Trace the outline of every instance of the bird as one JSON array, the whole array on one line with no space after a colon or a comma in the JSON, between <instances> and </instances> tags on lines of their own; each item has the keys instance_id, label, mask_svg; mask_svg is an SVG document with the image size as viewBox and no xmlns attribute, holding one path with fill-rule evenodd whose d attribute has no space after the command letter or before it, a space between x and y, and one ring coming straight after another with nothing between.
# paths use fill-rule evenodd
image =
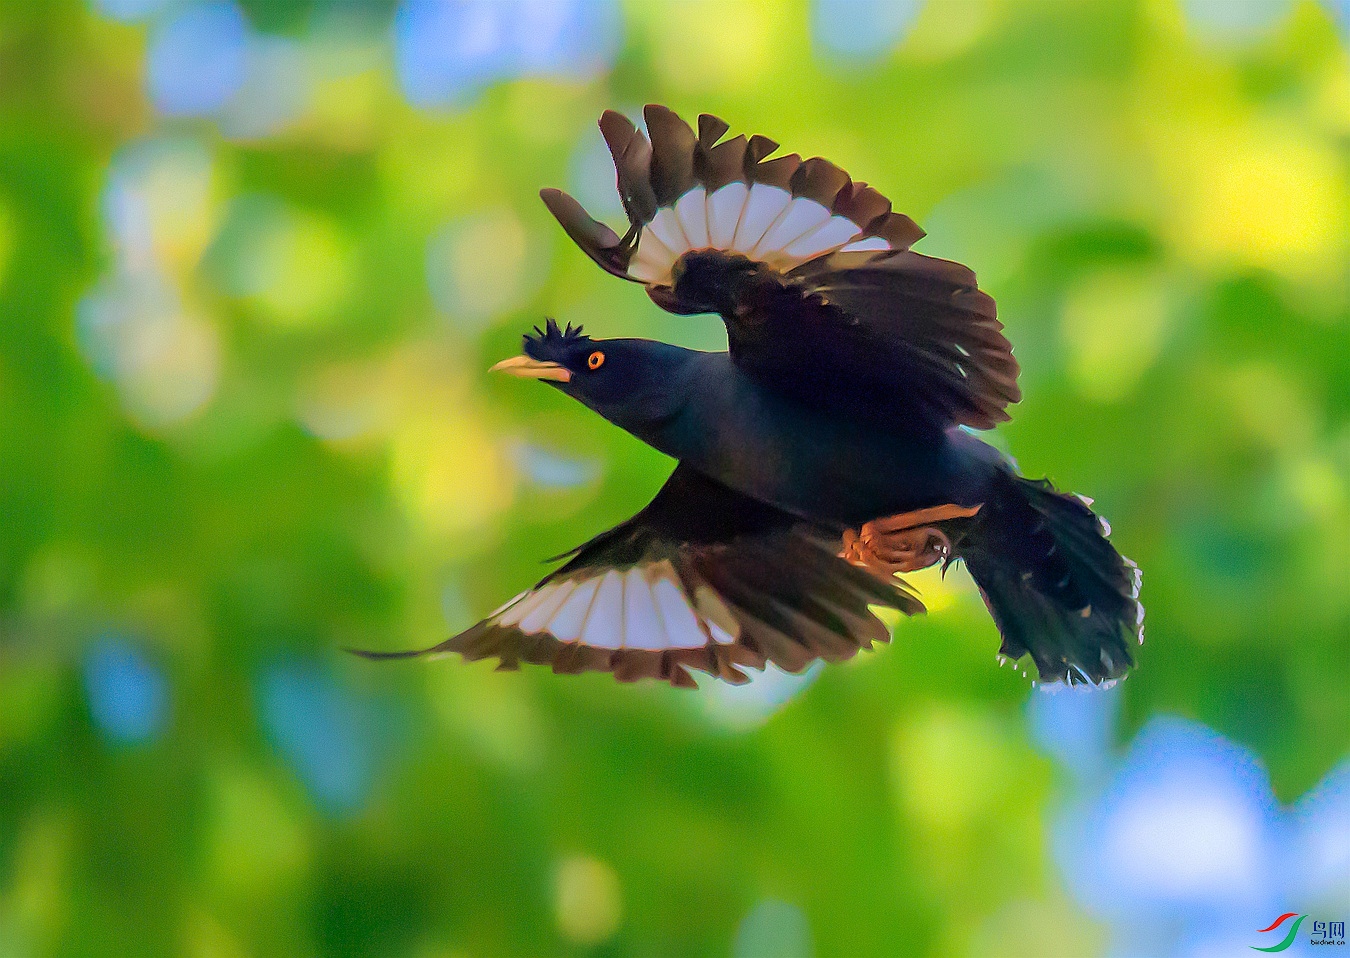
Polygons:
<instances>
[{"instance_id":1,"label":"bird","mask_svg":"<svg viewBox=\"0 0 1350 958\"><path fill-rule=\"evenodd\" d=\"M739 685L770 664L797 674L817 660L839 662L892 637L876 609L917 615L925 606L903 573L964 562L1000 632L999 663L1032 660L1040 683L1107 685L1128 673L1144 634L1139 568L1116 550L1089 500L1019 474L1013 462L975 434L1009 419L1008 406L1020 401L1019 368L992 300L966 266L913 251L924 232L878 191L825 159L786 154L768 137L737 135L718 117L703 113L694 128L665 106L645 107L646 134L619 111L600 117L628 227L620 235L559 189L542 189L542 200L574 243L606 272L643 287L652 301L674 315L718 315L726 326L727 350L700 351L644 339L597 339L550 319L523 337L523 353L494 364L492 370L546 383L675 461L675 469L649 504L632 517L555 559L563 564L468 629L426 650L363 653L379 659L459 653L466 660L496 658L499 670L547 664L557 673L609 672L621 681L653 679L692 688L699 672Z\"/></svg>"}]
</instances>

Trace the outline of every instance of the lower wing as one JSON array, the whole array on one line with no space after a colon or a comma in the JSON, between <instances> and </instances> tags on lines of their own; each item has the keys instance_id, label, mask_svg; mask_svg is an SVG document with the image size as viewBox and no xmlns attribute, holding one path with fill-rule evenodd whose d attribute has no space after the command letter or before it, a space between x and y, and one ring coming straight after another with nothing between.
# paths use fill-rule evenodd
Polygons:
<instances>
[{"instance_id":1,"label":"lower wing","mask_svg":"<svg viewBox=\"0 0 1350 958\"><path fill-rule=\"evenodd\" d=\"M838 556L839 540L818 532L787 513L728 488L684 466L679 465L652 502L636 516L579 547L563 566L471 628L428 650L389 653L359 652L369 658L402 658L458 652L467 660L497 657L501 669L517 669L520 662L551 665L555 672L607 671L623 682L656 677L677 686L693 687L690 669L703 671L737 684L748 681L741 668L762 669L767 662L798 673L816 659L840 661L875 642L888 642L889 632L868 606L885 606L910 614L924 611L917 595L898 579L882 578Z\"/></svg>"}]
</instances>

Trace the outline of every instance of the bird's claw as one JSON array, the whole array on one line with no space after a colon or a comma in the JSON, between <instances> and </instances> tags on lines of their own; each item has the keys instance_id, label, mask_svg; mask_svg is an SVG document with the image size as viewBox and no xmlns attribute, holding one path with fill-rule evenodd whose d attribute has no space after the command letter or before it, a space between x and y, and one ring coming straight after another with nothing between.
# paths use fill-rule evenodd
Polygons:
<instances>
[{"instance_id":1,"label":"bird's claw","mask_svg":"<svg viewBox=\"0 0 1350 958\"><path fill-rule=\"evenodd\" d=\"M952 548L950 539L942 529L930 523L973 516L979 511L980 505L968 508L954 505L945 505L879 519L866 523L858 530L846 529L843 535L840 555L847 560L887 577L899 573L914 572L950 559Z\"/></svg>"}]
</instances>

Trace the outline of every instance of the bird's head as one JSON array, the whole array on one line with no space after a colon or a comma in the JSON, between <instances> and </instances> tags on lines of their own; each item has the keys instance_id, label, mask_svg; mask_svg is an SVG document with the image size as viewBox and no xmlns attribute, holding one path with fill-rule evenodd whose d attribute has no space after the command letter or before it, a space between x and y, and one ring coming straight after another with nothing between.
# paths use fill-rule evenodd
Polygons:
<instances>
[{"instance_id":1,"label":"bird's head","mask_svg":"<svg viewBox=\"0 0 1350 958\"><path fill-rule=\"evenodd\" d=\"M641 435L644 427L667 419L683 405L685 377L679 375L692 351L662 343L638 339L593 340L578 327L561 328L550 318L542 330L537 327L523 338L524 354L496 363L491 369L522 378L542 379L625 429Z\"/></svg>"}]
</instances>

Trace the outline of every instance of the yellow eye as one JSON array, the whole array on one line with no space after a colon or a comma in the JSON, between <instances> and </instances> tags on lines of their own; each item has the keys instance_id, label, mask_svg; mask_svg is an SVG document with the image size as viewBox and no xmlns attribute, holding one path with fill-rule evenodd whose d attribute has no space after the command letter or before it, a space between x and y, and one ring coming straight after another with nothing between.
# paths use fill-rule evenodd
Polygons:
<instances>
[{"instance_id":1,"label":"yellow eye","mask_svg":"<svg viewBox=\"0 0 1350 958\"><path fill-rule=\"evenodd\" d=\"M595 351L590 354L587 361L588 368L591 370L597 370L602 366L605 360L605 356L603 352L599 351Z\"/></svg>"}]
</instances>

